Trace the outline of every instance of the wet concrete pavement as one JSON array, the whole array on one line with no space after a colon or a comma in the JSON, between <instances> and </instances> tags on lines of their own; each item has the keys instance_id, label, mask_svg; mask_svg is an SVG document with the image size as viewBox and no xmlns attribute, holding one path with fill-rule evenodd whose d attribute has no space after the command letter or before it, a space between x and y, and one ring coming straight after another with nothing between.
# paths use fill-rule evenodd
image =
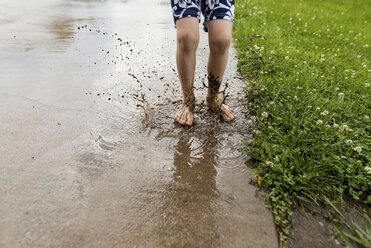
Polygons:
<instances>
[{"instance_id":1,"label":"wet concrete pavement","mask_svg":"<svg viewBox=\"0 0 371 248\"><path fill-rule=\"evenodd\" d=\"M251 170L247 165L247 157L236 149L249 135L243 115L243 82L239 79L233 50L224 81L229 82L227 103L240 112L237 120L231 124L221 122L204 108L207 52L207 36L202 32L198 55L198 62L195 85L197 101L194 127L189 128L181 127L173 122L173 116L181 98L175 67L175 33L168 1L158 0L113 1L61 0L13 1L5 0L0 3L0 247L278 247L271 213L266 209L265 195L249 183Z\"/></svg>"}]
</instances>

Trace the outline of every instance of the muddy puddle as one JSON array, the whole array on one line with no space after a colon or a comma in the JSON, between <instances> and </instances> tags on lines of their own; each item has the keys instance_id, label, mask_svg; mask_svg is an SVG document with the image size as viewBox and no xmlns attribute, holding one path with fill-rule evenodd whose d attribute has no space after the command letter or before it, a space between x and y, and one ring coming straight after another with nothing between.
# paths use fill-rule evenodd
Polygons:
<instances>
[{"instance_id":1,"label":"muddy puddle","mask_svg":"<svg viewBox=\"0 0 371 248\"><path fill-rule=\"evenodd\" d=\"M207 36L202 33L197 57L195 123L193 127L183 127L173 122L173 117L182 97L175 67L175 31L168 1L123 0L101 1L65 0L11 1L5 0L0 3L0 137L4 145L0 147L0 247L277 247L277 240L271 214L265 206L267 202L263 193L249 183L251 169L246 166L248 158L237 149L250 135L244 118L243 83L237 72L235 53L232 49L225 79L228 83L226 103L239 112L235 122L223 123L219 117L208 112L205 106L206 88Z\"/></svg>"}]
</instances>

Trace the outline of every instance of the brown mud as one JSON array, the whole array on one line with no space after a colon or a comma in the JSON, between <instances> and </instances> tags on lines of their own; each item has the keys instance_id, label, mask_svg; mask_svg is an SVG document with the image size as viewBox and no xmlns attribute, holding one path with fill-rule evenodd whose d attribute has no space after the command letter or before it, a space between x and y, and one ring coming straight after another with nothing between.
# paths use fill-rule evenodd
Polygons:
<instances>
[{"instance_id":1,"label":"brown mud","mask_svg":"<svg viewBox=\"0 0 371 248\"><path fill-rule=\"evenodd\" d=\"M211 73L209 73L208 78L208 92L206 97L206 101L207 105L211 111L218 114L220 118L224 120L225 121L229 122L234 120L236 115L236 112L225 105L225 102L228 96L227 94L226 96L226 91L228 87L228 84L226 84L224 90L221 92L219 92L222 81L221 79L215 76ZM219 99L219 94L222 93L222 99Z\"/></svg>"},{"instance_id":2,"label":"brown mud","mask_svg":"<svg viewBox=\"0 0 371 248\"><path fill-rule=\"evenodd\" d=\"M193 114L195 107L196 99L194 95L193 89L191 90L183 89L183 104L185 104L190 110Z\"/></svg>"},{"instance_id":3,"label":"brown mud","mask_svg":"<svg viewBox=\"0 0 371 248\"><path fill-rule=\"evenodd\" d=\"M218 113L222 112L220 111L222 103L223 105L224 99L219 104L218 101L219 90L222 83L222 80L219 78L210 73L208 76L208 93L206 99L207 103L211 110L217 113Z\"/></svg>"},{"instance_id":4,"label":"brown mud","mask_svg":"<svg viewBox=\"0 0 371 248\"><path fill-rule=\"evenodd\" d=\"M236 149L250 136L245 118L239 118L232 123L225 123L208 112L203 101L195 104L195 126L182 127L174 123L174 114L181 101L182 93L175 67L175 34L169 2L164 0L116 0L106 1L84 0L59 0L15 1L5 0L0 3L0 141L0 247L243 247L278 247L272 215L266 207L268 203L263 193L250 183L251 169L246 166L247 156ZM224 80L230 85L228 103L243 115L244 83L237 73L235 51L233 50ZM198 64L195 85L195 98L205 100L207 91L203 88L207 59L207 37L203 34L197 56Z\"/></svg>"}]
</instances>

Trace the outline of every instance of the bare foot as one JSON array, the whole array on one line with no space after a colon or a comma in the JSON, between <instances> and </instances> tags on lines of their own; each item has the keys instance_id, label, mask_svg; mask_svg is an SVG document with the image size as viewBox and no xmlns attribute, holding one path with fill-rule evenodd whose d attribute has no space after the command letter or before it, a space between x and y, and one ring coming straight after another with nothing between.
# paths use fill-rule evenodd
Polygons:
<instances>
[{"instance_id":1,"label":"bare foot","mask_svg":"<svg viewBox=\"0 0 371 248\"><path fill-rule=\"evenodd\" d=\"M193 111L191 111L190 107L183 103L179 106L175 116L175 121L182 125L185 125L190 126L193 124L194 116Z\"/></svg>"},{"instance_id":2,"label":"bare foot","mask_svg":"<svg viewBox=\"0 0 371 248\"><path fill-rule=\"evenodd\" d=\"M206 99L206 103L210 110L221 115L224 121L229 122L234 120L236 116L236 112L235 111L224 104L218 102L218 97L219 89L221 84L221 80L217 77L213 76L212 72L208 76L209 85L208 88L208 93Z\"/></svg>"},{"instance_id":3,"label":"bare foot","mask_svg":"<svg viewBox=\"0 0 371 248\"><path fill-rule=\"evenodd\" d=\"M179 107L175 115L175 121L182 125L185 125L190 126L193 124L194 118L195 98L192 90L186 91L188 90L183 90L183 101L181 105Z\"/></svg>"},{"instance_id":4,"label":"bare foot","mask_svg":"<svg viewBox=\"0 0 371 248\"><path fill-rule=\"evenodd\" d=\"M224 104L220 104L217 99L217 97L209 96L207 96L206 101L207 106L211 109L210 110L221 115L224 121L229 122L233 121L234 120L236 116L236 112L232 109L228 107L228 106Z\"/></svg>"}]
</instances>

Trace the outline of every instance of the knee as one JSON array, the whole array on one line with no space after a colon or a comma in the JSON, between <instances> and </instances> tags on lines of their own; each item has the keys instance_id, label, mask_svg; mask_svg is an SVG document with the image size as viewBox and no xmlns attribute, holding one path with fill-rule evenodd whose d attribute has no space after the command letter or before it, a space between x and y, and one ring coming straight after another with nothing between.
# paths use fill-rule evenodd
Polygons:
<instances>
[{"instance_id":1,"label":"knee","mask_svg":"<svg viewBox=\"0 0 371 248\"><path fill-rule=\"evenodd\" d=\"M211 38L210 38L209 42L210 50L214 52L223 53L225 53L229 49L232 39L232 35L230 34L219 34L215 36Z\"/></svg>"},{"instance_id":2,"label":"knee","mask_svg":"<svg viewBox=\"0 0 371 248\"><path fill-rule=\"evenodd\" d=\"M177 36L177 42L179 47L185 51L194 51L197 49L199 41L199 34L190 30L181 30L183 31L178 31Z\"/></svg>"}]
</instances>

